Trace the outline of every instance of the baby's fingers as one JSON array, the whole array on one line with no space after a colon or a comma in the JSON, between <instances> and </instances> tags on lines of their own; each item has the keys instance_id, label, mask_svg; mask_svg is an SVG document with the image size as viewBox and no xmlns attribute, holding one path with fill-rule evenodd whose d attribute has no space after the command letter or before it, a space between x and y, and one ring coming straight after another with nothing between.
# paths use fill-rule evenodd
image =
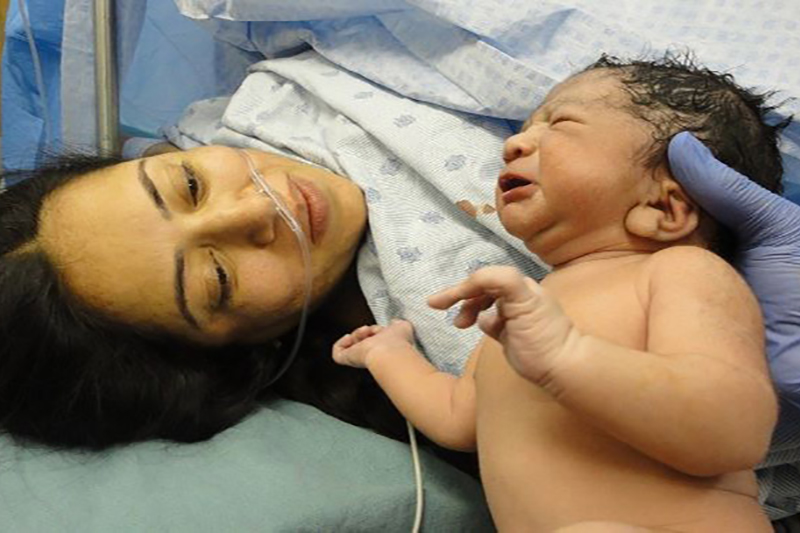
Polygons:
<instances>
[{"instance_id":1,"label":"baby's fingers","mask_svg":"<svg viewBox=\"0 0 800 533\"><path fill-rule=\"evenodd\" d=\"M487 295L483 295L475 298L470 299L464 302L458 314L454 319L453 323L456 327L464 329L473 325L481 312L489 308L494 304L495 298Z\"/></svg>"},{"instance_id":2,"label":"baby's fingers","mask_svg":"<svg viewBox=\"0 0 800 533\"><path fill-rule=\"evenodd\" d=\"M468 277L464 282L429 297L428 302L430 306L436 309L447 309L459 301L479 297L503 298L506 302L511 303L523 302L530 297L530 290L534 287L538 288L535 283L531 284L527 283L525 277L516 268L505 266L490 266L478 270Z\"/></svg>"},{"instance_id":3,"label":"baby's fingers","mask_svg":"<svg viewBox=\"0 0 800 533\"><path fill-rule=\"evenodd\" d=\"M360 342L379 333L384 327L377 325L372 325L370 326L363 326L358 328L351 333L345 335L335 342L333 346L334 359L342 352L354 346Z\"/></svg>"},{"instance_id":4,"label":"baby's fingers","mask_svg":"<svg viewBox=\"0 0 800 533\"><path fill-rule=\"evenodd\" d=\"M480 270L470 276L464 281L454 286L434 294L428 298L428 302L429 306L435 309L445 310L451 307L460 301L467 300L465 306L469 305L469 301L474 300L480 300L481 304L487 299L495 300L495 297L487 293L482 283L477 282L475 276Z\"/></svg>"},{"instance_id":5,"label":"baby's fingers","mask_svg":"<svg viewBox=\"0 0 800 533\"><path fill-rule=\"evenodd\" d=\"M365 339L375 335L383 329L382 326L374 325L364 326L360 327L353 331L352 336L355 340L355 342L359 342Z\"/></svg>"},{"instance_id":6,"label":"baby's fingers","mask_svg":"<svg viewBox=\"0 0 800 533\"><path fill-rule=\"evenodd\" d=\"M334 352L344 350L351 347L357 343L358 341L354 338L352 334L346 334L334 343L333 348Z\"/></svg>"},{"instance_id":7,"label":"baby's fingers","mask_svg":"<svg viewBox=\"0 0 800 533\"><path fill-rule=\"evenodd\" d=\"M350 334L344 336L334 343L332 347L331 354L334 361L338 364L343 365L347 364L346 358L344 356L347 350L352 347L355 343Z\"/></svg>"},{"instance_id":8,"label":"baby's fingers","mask_svg":"<svg viewBox=\"0 0 800 533\"><path fill-rule=\"evenodd\" d=\"M335 344L332 351L332 357L335 362L340 365L349 366L357 368L364 366L359 363L358 352L360 351L358 347L344 348Z\"/></svg>"},{"instance_id":9,"label":"baby's fingers","mask_svg":"<svg viewBox=\"0 0 800 533\"><path fill-rule=\"evenodd\" d=\"M337 364L349 366L357 368L364 368L365 364L364 361L367 352L364 345L360 342L372 336L371 331L374 326L366 326L344 336L334 343L332 350L332 358Z\"/></svg>"},{"instance_id":10,"label":"baby's fingers","mask_svg":"<svg viewBox=\"0 0 800 533\"><path fill-rule=\"evenodd\" d=\"M479 317L478 321L478 325L481 331L488 336L493 338L496 340L501 341L500 336L505 326L505 320L495 314L484 314Z\"/></svg>"}]
</instances>

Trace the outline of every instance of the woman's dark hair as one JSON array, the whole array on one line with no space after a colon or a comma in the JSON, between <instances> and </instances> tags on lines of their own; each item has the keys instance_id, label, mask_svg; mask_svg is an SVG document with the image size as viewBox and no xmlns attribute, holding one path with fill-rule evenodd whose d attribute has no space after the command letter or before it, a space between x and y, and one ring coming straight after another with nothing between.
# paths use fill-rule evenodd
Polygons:
<instances>
[{"instance_id":1,"label":"woman's dark hair","mask_svg":"<svg viewBox=\"0 0 800 533\"><path fill-rule=\"evenodd\" d=\"M287 333L286 342L262 346L230 345L219 348L200 347L169 336L140 331L104 316L101 310L87 308L66 289L52 263L36 243L40 210L48 195L73 180L120 163L120 159L77 155L57 158L32 171L7 172L4 177L21 182L0 194L0 429L13 437L65 448L101 449L120 444L153 439L187 442L202 441L239 422L276 394L312 405L347 422L368 427L395 438L404 438L403 420L367 372L336 365L329 356L331 344L343 333L312 317L297 360L275 386L266 388L293 343L294 332Z\"/></svg>"},{"instance_id":2,"label":"woman's dark hair","mask_svg":"<svg viewBox=\"0 0 800 533\"><path fill-rule=\"evenodd\" d=\"M605 54L583 72L606 68L617 74L630 98L630 104L626 106L631 115L647 122L652 128L654 142L645 155L646 164L652 168L667 162L667 151L670 138L682 131L690 131L709 148L716 158L772 192L781 194L783 169L779 145L779 133L792 122L793 117L773 120L771 124L769 118L780 105L772 106L767 103L775 96L774 92L758 92L737 85L731 74L718 72L698 66L690 53L667 53L664 57L653 60L623 60ZM715 251L729 259L735 247L734 235L725 229L716 236Z\"/></svg>"}]
</instances>

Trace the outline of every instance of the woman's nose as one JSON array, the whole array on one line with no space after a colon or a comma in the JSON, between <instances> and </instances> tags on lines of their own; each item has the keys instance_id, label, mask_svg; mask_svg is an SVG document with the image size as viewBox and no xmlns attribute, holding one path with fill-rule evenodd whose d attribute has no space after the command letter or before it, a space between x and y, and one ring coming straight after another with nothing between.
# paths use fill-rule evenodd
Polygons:
<instances>
[{"instance_id":1,"label":"woman's nose","mask_svg":"<svg viewBox=\"0 0 800 533\"><path fill-rule=\"evenodd\" d=\"M273 201L265 195L255 192L251 192L245 197L232 199L226 204L218 207L212 212L208 213L208 218L204 221L202 231L206 237L219 238L248 242L253 245L261 247L269 245L275 239L275 226L279 214Z\"/></svg>"},{"instance_id":2,"label":"woman's nose","mask_svg":"<svg viewBox=\"0 0 800 533\"><path fill-rule=\"evenodd\" d=\"M530 132L522 132L510 137L505 141L503 149L503 159L507 164L519 158L528 156L535 152L537 144Z\"/></svg>"}]
</instances>

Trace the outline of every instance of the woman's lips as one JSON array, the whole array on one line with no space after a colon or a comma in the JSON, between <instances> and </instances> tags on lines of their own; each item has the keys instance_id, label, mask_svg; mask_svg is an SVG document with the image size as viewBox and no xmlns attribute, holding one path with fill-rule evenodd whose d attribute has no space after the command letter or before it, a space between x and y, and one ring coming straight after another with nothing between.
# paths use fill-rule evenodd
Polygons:
<instances>
[{"instance_id":1,"label":"woman's lips","mask_svg":"<svg viewBox=\"0 0 800 533\"><path fill-rule=\"evenodd\" d=\"M289 193L295 202L296 212L293 212L294 218L301 227L305 235L307 240L312 240L312 227L309 210L308 202L293 178L287 176L287 182L289 186Z\"/></svg>"},{"instance_id":2,"label":"woman's lips","mask_svg":"<svg viewBox=\"0 0 800 533\"><path fill-rule=\"evenodd\" d=\"M321 191L313 184L300 178L292 177L292 180L300 192L306 204L310 228L310 238L313 243L317 245L321 241L328 229L330 207L327 199Z\"/></svg>"}]
</instances>

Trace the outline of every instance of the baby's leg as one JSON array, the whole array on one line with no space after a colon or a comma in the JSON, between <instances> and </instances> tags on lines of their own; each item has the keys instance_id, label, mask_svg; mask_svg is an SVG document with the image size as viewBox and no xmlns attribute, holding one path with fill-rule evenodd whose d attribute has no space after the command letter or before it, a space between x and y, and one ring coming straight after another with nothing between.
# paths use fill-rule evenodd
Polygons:
<instances>
[{"instance_id":1,"label":"baby's leg","mask_svg":"<svg viewBox=\"0 0 800 533\"><path fill-rule=\"evenodd\" d=\"M668 530L646 528L617 522L605 522L594 521L590 522L583 522L558 529L552 533L656 533L665 532Z\"/></svg>"}]
</instances>

